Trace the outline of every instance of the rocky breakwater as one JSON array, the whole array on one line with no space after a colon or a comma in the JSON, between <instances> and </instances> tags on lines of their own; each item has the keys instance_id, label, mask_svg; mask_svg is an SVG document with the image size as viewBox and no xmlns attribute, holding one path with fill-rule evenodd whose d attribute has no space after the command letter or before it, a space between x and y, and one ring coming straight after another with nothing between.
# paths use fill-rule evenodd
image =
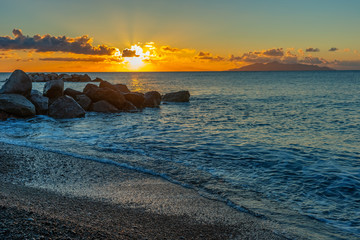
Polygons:
<instances>
[{"instance_id":1,"label":"rocky breakwater","mask_svg":"<svg viewBox=\"0 0 360 240\"><path fill-rule=\"evenodd\" d=\"M78 91L70 88L64 89L64 80L61 78L47 81L44 85L43 93L32 89L32 80L26 73L21 70L15 70L7 80L0 90L0 119L5 120L10 117L21 118L32 117L36 115L48 115L51 117L59 119L84 117L87 111L108 113L123 112L137 112L146 107L154 108L159 106L162 100L161 94L156 91L151 91L146 93L132 92L124 84L114 84L101 80L99 85L88 83L82 91ZM181 91L179 92L171 93L164 95L164 101L169 102L188 102L191 94L187 91Z\"/></svg>"},{"instance_id":2,"label":"rocky breakwater","mask_svg":"<svg viewBox=\"0 0 360 240\"><path fill-rule=\"evenodd\" d=\"M86 74L68 74L64 73L60 74L54 73L29 73L28 75L32 82L47 82L53 80L59 80L61 79L65 82L99 82L103 81L102 79L98 78L93 79L93 80Z\"/></svg>"}]
</instances>

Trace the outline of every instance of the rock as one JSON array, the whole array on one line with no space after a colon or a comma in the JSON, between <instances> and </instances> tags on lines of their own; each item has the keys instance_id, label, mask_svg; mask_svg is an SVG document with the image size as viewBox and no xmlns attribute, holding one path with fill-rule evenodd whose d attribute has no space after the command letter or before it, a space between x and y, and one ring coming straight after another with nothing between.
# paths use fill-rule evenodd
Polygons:
<instances>
[{"instance_id":1,"label":"rock","mask_svg":"<svg viewBox=\"0 0 360 240\"><path fill-rule=\"evenodd\" d=\"M97 112L111 113L118 112L118 109L114 106L108 102L104 100L100 100L100 101L93 103L91 109L92 111Z\"/></svg>"},{"instance_id":2,"label":"rock","mask_svg":"<svg viewBox=\"0 0 360 240\"><path fill-rule=\"evenodd\" d=\"M77 95L80 95L84 93L81 92L70 88L66 88L64 92L64 95L66 95L70 96L75 99L76 94Z\"/></svg>"},{"instance_id":3,"label":"rock","mask_svg":"<svg viewBox=\"0 0 360 240\"><path fill-rule=\"evenodd\" d=\"M83 93L87 93L85 92L89 91L93 89L97 89L99 87L97 85L89 83L90 84L87 84L83 90Z\"/></svg>"},{"instance_id":4,"label":"rock","mask_svg":"<svg viewBox=\"0 0 360 240\"><path fill-rule=\"evenodd\" d=\"M76 74L72 74L71 77L72 78L67 80L74 82L90 82L91 80L91 78L86 74L82 75Z\"/></svg>"},{"instance_id":5,"label":"rock","mask_svg":"<svg viewBox=\"0 0 360 240\"><path fill-rule=\"evenodd\" d=\"M180 91L176 92L165 94L164 98L163 96L163 101L170 102L189 102L190 95L189 91Z\"/></svg>"},{"instance_id":6,"label":"rock","mask_svg":"<svg viewBox=\"0 0 360 240\"><path fill-rule=\"evenodd\" d=\"M145 97L144 99L144 94L136 92L129 92L131 93L127 93L124 95L126 100L130 102L134 105L137 107L135 108L142 108L144 103Z\"/></svg>"},{"instance_id":7,"label":"rock","mask_svg":"<svg viewBox=\"0 0 360 240\"><path fill-rule=\"evenodd\" d=\"M122 84L116 84L114 85L106 81L101 81L99 87L102 88L110 88L110 89L124 93L129 93L130 91L127 87L126 85Z\"/></svg>"},{"instance_id":8,"label":"rock","mask_svg":"<svg viewBox=\"0 0 360 240\"><path fill-rule=\"evenodd\" d=\"M36 113L35 106L27 99L22 95L18 94L0 94L0 111L3 111L10 114L13 114L19 117L27 117L34 116Z\"/></svg>"},{"instance_id":9,"label":"rock","mask_svg":"<svg viewBox=\"0 0 360 240\"><path fill-rule=\"evenodd\" d=\"M75 98L74 98L77 103L86 111L88 111L89 110L92 103L91 99L87 96L84 94L80 94L82 95L76 95Z\"/></svg>"},{"instance_id":10,"label":"rock","mask_svg":"<svg viewBox=\"0 0 360 240\"><path fill-rule=\"evenodd\" d=\"M64 96L57 98L49 107L49 116L59 119L70 118L75 118L84 117L86 112L85 111L74 99L68 96Z\"/></svg>"},{"instance_id":11,"label":"rock","mask_svg":"<svg viewBox=\"0 0 360 240\"><path fill-rule=\"evenodd\" d=\"M58 79L63 79L63 81L67 81L72 78L69 74L60 74L58 77Z\"/></svg>"},{"instance_id":12,"label":"rock","mask_svg":"<svg viewBox=\"0 0 360 240\"><path fill-rule=\"evenodd\" d=\"M54 73L49 73L51 74L47 74L47 75L50 81L51 80L57 80L58 78L58 74Z\"/></svg>"},{"instance_id":13,"label":"rock","mask_svg":"<svg viewBox=\"0 0 360 240\"><path fill-rule=\"evenodd\" d=\"M85 87L84 92L93 102L97 102L101 100L104 100L110 103L116 107L116 108L120 109L124 108L125 98L122 93L113 90L109 88L98 88L96 85L92 86L94 84L89 84Z\"/></svg>"},{"instance_id":14,"label":"rock","mask_svg":"<svg viewBox=\"0 0 360 240\"><path fill-rule=\"evenodd\" d=\"M31 93L31 95L29 99L34 105L36 110L36 114L42 115L46 115L48 111L48 109L49 99L41 94L42 93L36 90L32 90Z\"/></svg>"},{"instance_id":15,"label":"rock","mask_svg":"<svg viewBox=\"0 0 360 240\"><path fill-rule=\"evenodd\" d=\"M116 87L117 91L119 91L123 93L129 93L130 91L126 85L122 84L115 84L114 86Z\"/></svg>"},{"instance_id":16,"label":"rock","mask_svg":"<svg viewBox=\"0 0 360 240\"><path fill-rule=\"evenodd\" d=\"M48 82L44 85L44 88L43 95L49 98L54 99L62 96L63 95L64 87L64 81L61 79L57 80L52 80Z\"/></svg>"},{"instance_id":17,"label":"rock","mask_svg":"<svg viewBox=\"0 0 360 240\"><path fill-rule=\"evenodd\" d=\"M123 108L121 110L128 112L135 112L139 111L137 107L135 105L128 101L125 101Z\"/></svg>"},{"instance_id":18,"label":"rock","mask_svg":"<svg viewBox=\"0 0 360 240\"><path fill-rule=\"evenodd\" d=\"M158 107L160 105L161 101L161 96L159 92L155 91L151 91L146 93L145 92L144 99L144 106L147 107Z\"/></svg>"},{"instance_id":19,"label":"rock","mask_svg":"<svg viewBox=\"0 0 360 240\"><path fill-rule=\"evenodd\" d=\"M20 94L26 97L30 95L32 87L32 82L28 75L24 72L21 70L15 70L11 75L10 77L4 84L0 90L0 94Z\"/></svg>"},{"instance_id":20,"label":"rock","mask_svg":"<svg viewBox=\"0 0 360 240\"><path fill-rule=\"evenodd\" d=\"M93 82L102 82L104 80L102 79L97 77L93 80L91 81Z\"/></svg>"},{"instance_id":21,"label":"rock","mask_svg":"<svg viewBox=\"0 0 360 240\"><path fill-rule=\"evenodd\" d=\"M9 118L13 118L15 117L16 119L16 116L6 112L2 111L0 111L0 119L1 121L5 121Z\"/></svg>"}]
</instances>

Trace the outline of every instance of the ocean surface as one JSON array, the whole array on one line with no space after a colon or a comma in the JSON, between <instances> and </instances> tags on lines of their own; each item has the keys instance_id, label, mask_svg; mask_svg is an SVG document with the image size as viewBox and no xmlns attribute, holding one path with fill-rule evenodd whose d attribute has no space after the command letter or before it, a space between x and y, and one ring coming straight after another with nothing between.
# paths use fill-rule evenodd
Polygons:
<instances>
[{"instance_id":1,"label":"ocean surface","mask_svg":"<svg viewBox=\"0 0 360 240\"><path fill-rule=\"evenodd\" d=\"M319 239L360 239L360 71L332 71L328 72L203 72L181 73L88 73L92 78L99 77L112 83L125 83L131 90L143 92L154 90L164 93L181 90L189 90L191 94L190 103L168 103L154 109L148 108L141 112L112 114L88 113L84 119L57 120L42 115L26 120L11 119L0 123L0 141L63 153L101 162L117 162L120 166L160 176L172 182L195 189L207 197L223 201L235 208L263 218L272 220L295 231L315 236ZM82 90L87 83L65 83L65 87ZM44 83L34 83L32 88L42 90ZM5 80L11 73L0 73L0 81Z\"/></svg>"}]
</instances>

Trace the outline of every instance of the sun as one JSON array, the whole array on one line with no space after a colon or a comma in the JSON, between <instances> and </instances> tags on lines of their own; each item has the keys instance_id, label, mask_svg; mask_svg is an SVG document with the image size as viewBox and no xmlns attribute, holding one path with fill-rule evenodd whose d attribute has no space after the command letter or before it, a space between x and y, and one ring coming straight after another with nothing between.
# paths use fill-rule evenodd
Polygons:
<instances>
[{"instance_id":1,"label":"sun","mask_svg":"<svg viewBox=\"0 0 360 240\"><path fill-rule=\"evenodd\" d=\"M133 44L129 50L133 51L135 56L131 57L124 57L124 63L127 64L128 69L134 71L139 70L145 66L146 65L144 61L145 60L149 60L150 58L150 51L148 51L144 52L143 48L136 44L134 46Z\"/></svg>"}]
</instances>

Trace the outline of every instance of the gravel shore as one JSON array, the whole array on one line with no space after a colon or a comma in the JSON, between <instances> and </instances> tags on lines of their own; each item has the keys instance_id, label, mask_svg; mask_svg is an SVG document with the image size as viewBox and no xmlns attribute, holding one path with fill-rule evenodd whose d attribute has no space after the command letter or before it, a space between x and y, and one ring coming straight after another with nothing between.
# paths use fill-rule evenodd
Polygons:
<instances>
[{"instance_id":1,"label":"gravel shore","mask_svg":"<svg viewBox=\"0 0 360 240\"><path fill-rule=\"evenodd\" d=\"M31 148L0 143L0 239L288 239L290 235L279 230L278 226L272 223L235 210L223 203L205 198L192 189L187 189L154 176L145 174L111 165Z\"/></svg>"}]
</instances>

